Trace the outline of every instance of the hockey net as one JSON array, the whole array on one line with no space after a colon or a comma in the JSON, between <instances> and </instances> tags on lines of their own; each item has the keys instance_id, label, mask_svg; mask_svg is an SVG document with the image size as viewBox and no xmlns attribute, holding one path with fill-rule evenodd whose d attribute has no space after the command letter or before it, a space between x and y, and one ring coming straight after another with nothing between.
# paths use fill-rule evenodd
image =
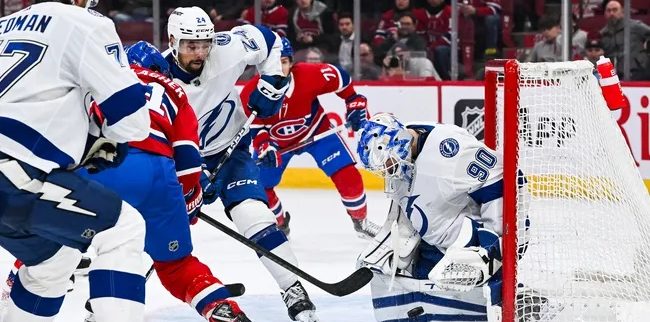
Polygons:
<instances>
[{"instance_id":1,"label":"hockey net","mask_svg":"<svg viewBox=\"0 0 650 322\"><path fill-rule=\"evenodd\" d=\"M650 199L625 140L607 108L591 64L585 61L554 63L519 63L515 59L490 62L486 68L485 143L504 153L503 321L650 321Z\"/></svg>"}]
</instances>

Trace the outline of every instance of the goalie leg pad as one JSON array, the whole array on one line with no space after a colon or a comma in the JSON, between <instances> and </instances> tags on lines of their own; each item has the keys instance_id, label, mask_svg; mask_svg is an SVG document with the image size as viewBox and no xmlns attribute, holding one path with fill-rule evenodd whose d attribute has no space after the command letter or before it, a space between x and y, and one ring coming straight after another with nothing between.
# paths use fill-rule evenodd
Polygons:
<instances>
[{"instance_id":1,"label":"goalie leg pad","mask_svg":"<svg viewBox=\"0 0 650 322\"><path fill-rule=\"evenodd\" d=\"M237 205L230 210L231 217L239 232L244 236L248 238L292 264L297 266L297 259L290 247L287 238L283 232L277 228L275 217L265 204L258 200L247 199ZM272 261L262 256L260 259L267 269L275 279L281 289L286 289L292 285L297 281L296 275L288 271Z\"/></svg>"},{"instance_id":2,"label":"goalie leg pad","mask_svg":"<svg viewBox=\"0 0 650 322\"><path fill-rule=\"evenodd\" d=\"M422 283L422 290L403 288L402 277L397 276L392 291L388 290L389 277L383 279L376 275L371 282L371 291L373 302L374 314L377 321L410 321L409 312L417 311L416 308L421 307L422 311L419 315L413 317L413 321L438 321L439 317L462 316L463 320L474 321L487 321L486 302L480 287L467 293L431 290L430 283ZM408 283L414 285L418 283Z\"/></svg>"}]
</instances>

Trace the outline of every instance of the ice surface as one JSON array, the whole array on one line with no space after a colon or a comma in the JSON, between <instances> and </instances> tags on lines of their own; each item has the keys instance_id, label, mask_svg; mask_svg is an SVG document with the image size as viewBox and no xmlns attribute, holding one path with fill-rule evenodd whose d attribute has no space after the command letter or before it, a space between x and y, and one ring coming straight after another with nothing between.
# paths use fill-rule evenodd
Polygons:
<instances>
[{"instance_id":1,"label":"ice surface","mask_svg":"<svg viewBox=\"0 0 650 322\"><path fill-rule=\"evenodd\" d=\"M297 255L301 269L326 282L337 282L354 272L357 255L369 242L358 238L335 190L281 190L277 191L285 209L291 213L291 245ZM247 292L237 300L253 322L290 321L275 282L251 250L207 224L200 222L192 228L195 256L208 265L214 274L225 283L241 282L245 284ZM332 296L310 284L303 282L317 308L318 314L322 322L365 322L374 321L368 286L353 294L343 297ZM193 309L168 294L154 274L147 283L146 296L146 321L204 321ZM88 295L87 279L77 279L75 290L67 296L56 322L82 322L85 315L83 305ZM383 224L389 203L382 192L372 191L368 194L369 218L379 224ZM204 208L206 213L234 228L224 214L219 202ZM0 247L0 279L4 279L14 259Z\"/></svg>"}]
</instances>

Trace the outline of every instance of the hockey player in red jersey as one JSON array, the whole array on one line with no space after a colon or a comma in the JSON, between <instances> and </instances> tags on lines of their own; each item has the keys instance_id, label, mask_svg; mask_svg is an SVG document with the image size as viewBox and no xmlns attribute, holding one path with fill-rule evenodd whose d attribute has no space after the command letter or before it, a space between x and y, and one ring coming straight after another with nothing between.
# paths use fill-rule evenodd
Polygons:
<instances>
[{"instance_id":1,"label":"hockey player in red jersey","mask_svg":"<svg viewBox=\"0 0 650 322\"><path fill-rule=\"evenodd\" d=\"M189 304L210 322L250 322L236 303L227 297L242 295L243 290L241 284L225 285L211 273L210 269L191 254L192 246L188 221L194 223L202 203L202 189L199 181L202 161L198 148L197 119L182 89L164 74L169 72L169 66L157 49L148 43L141 40L126 50L131 67L142 82L148 84L152 89L147 95L151 124L149 137L142 141L129 143L129 154L120 167L89 172L82 168L76 172L81 176L97 181L117 193L142 214L146 223L145 250L154 261L154 267L163 286L175 297ZM90 112L97 118L103 118L94 102ZM10 273L7 283L12 283L15 273ZM18 267L22 265L17 259L14 266ZM95 320L91 316L87 321Z\"/></svg>"},{"instance_id":2,"label":"hockey player in red jersey","mask_svg":"<svg viewBox=\"0 0 650 322\"><path fill-rule=\"evenodd\" d=\"M293 64L293 51L287 38L282 37L283 48L281 54L284 74L292 77L292 82L279 113L269 118L255 120L251 128L254 133L253 145L260 169L260 174L269 202L269 206L276 216L279 227L288 235L290 215L284 211L281 203L274 189L278 184L287 165L293 156L305 152L309 153L335 185L338 191L357 232L362 236L374 236L376 226L366 220L367 212L366 197L361 176L355 165L355 160L343 139L338 133L327 136L295 151L280 153L282 149L289 148L331 128L332 124L318 100L319 95L334 92L345 101L347 109L347 121L353 130L357 130L362 122L367 119L367 99L355 91L348 73L341 68L328 64L313 64L303 63ZM242 103L248 115L250 111L246 108L249 94L256 88L257 77L246 84L241 93Z\"/></svg>"}]
</instances>

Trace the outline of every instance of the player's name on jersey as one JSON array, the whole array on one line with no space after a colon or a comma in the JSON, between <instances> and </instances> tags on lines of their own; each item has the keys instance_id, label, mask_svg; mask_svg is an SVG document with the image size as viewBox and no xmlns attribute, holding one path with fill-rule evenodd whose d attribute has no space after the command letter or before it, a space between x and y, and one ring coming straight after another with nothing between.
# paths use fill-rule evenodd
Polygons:
<instances>
[{"instance_id":1,"label":"player's name on jersey","mask_svg":"<svg viewBox=\"0 0 650 322\"><path fill-rule=\"evenodd\" d=\"M148 70L144 69L137 71L137 75L140 75L147 76L160 81L162 82L175 92L179 98L183 97L185 94L181 87L176 83L172 80L164 75L156 72L151 72Z\"/></svg>"},{"instance_id":2,"label":"player's name on jersey","mask_svg":"<svg viewBox=\"0 0 650 322\"><path fill-rule=\"evenodd\" d=\"M51 21L52 17L48 15L28 14L17 16L7 19L0 19L0 34L7 33L13 31L31 31L44 33L46 29Z\"/></svg>"}]
</instances>

